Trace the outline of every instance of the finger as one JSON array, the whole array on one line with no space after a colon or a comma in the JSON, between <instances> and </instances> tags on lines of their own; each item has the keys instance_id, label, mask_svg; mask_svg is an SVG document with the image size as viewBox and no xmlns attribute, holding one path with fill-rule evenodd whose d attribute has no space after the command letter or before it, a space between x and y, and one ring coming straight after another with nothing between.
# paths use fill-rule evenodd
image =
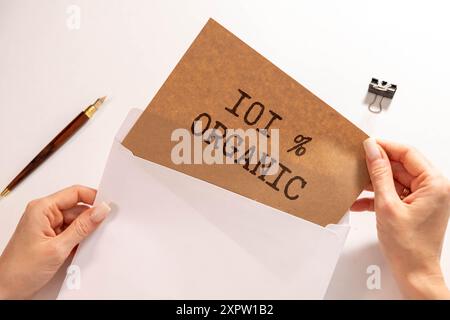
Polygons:
<instances>
[{"instance_id":1,"label":"finger","mask_svg":"<svg viewBox=\"0 0 450 320\"><path fill-rule=\"evenodd\" d=\"M58 220L58 224L54 224L55 219L50 220L52 228L53 228L56 234L57 235L64 231L67 226L74 220L84 211L90 208L89 206L81 204L79 204L74 207L61 211L57 208L55 209L60 213L57 215L61 217Z\"/></svg>"},{"instance_id":2,"label":"finger","mask_svg":"<svg viewBox=\"0 0 450 320\"><path fill-rule=\"evenodd\" d=\"M377 143L375 139L369 138L364 141L364 147L366 154L366 161L368 170L374 191L376 201L380 203L380 204L399 201L399 198L396 191L389 159L384 151Z\"/></svg>"},{"instance_id":3,"label":"finger","mask_svg":"<svg viewBox=\"0 0 450 320\"><path fill-rule=\"evenodd\" d=\"M85 211L78 216L62 233L57 236L58 240L62 242L62 246L69 252L77 245L88 236L97 229L100 224L106 217L111 209L107 204L104 202Z\"/></svg>"},{"instance_id":4,"label":"finger","mask_svg":"<svg viewBox=\"0 0 450 320\"><path fill-rule=\"evenodd\" d=\"M52 203L55 203L60 210L65 210L75 206L76 205L81 202L87 204L93 204L96 196L96 190L88 187L77 185L72 186L57 192L47 197Z\"/></svg>"},{"instance_id":5,"label":"finger","mask_svg":"<svg viewBox=\"0 0 450 320\"><path fill-rule=\"evenodd\" d=\"M399 196L403 193L404 189L404 188L408 186L406 186L399 182L394 179L394 184L396 192ZM373 192L374 190L372 184L373 183L369 183L364 190Z\"/></svg>"},{"instance_id":6,"label":"finger","mask_svg":"<svg viewBox=\"0 0 450 320\"><path fill-rule=\"evenodd\" d=\"M372 198L360 198L354 202L350 209L352 211L358 212L363 211L374 211L374 199Z\"/></svg>"},{"instance_id":7,"label":"finger","mask_svg":"<svg viewBox=\"0 0 450 320\"><path fill-rule=\"evenodd\" d=\"M391 166L393 174L394 179L400 183L405 187L411 188L411 185L414 178L405 168L402 163L395 161L391 161Z\"/></svg>"},{"instance_id":8,"label":"finger","mask_svg":"<svg viewBox=\"0 0 450 320\"><path fill-rule=\"evenodd\" d=\"M377 143L385 150L389 158L390 159L401 163L404 167L408 173L414 177L418 176L432 167L431 163L421 154L413 148L408 146L388 141L376 139Z\"/></svg>"},{"instance_id":9,"label":"finger","mask_svg":"<svg viewBox=\"0 0 450 320\"><path fill-rule=\"evenodd\" d=\"M68 224L67 225L71 223L83 212L91 208L88 206L83 204L79 204L73 207L62 211L62 212L64 219L64 224Z\"/></svg>"}]
</instances>

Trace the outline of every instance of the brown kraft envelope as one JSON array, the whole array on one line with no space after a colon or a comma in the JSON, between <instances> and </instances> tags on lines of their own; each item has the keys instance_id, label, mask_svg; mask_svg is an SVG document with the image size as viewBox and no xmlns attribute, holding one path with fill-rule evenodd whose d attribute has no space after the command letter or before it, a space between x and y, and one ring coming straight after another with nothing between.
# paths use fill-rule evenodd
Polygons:
<instances>
[{"instance_id":1,"label":"brown kraft envelope","mask_svg":"<svg viewBox=\"0 0 450 320\"><path fill-rule=\"evenodd\" d=\"M367 138L366 134L317 97L215 21L210 19L177 65L124 140L122 144L137 156L187 174L322 226L339 221L369 181L362 142ZM256 164L175 164L171 159L171 150L177 142L171 141L171 133L178 128L191 129L195 119L223 131L227 128L279 129L279 171L275 174L265 176L255 169Z\"/></svg>"}]
</instances>

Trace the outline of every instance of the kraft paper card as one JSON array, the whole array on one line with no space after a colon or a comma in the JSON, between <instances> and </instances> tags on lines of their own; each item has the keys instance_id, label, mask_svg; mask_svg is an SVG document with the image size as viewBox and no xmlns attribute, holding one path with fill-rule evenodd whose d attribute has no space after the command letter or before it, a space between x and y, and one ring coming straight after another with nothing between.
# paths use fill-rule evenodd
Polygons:
<instances>
[{"instance_id":1,"label":"kraft paper card","mask_svg":"<svg viewBox=\"0 0 450 320\"><path fill-rule=\"evenodd\" d=\"M362 142L367 138L366 134L317 97L215 21L210 19L177 65L124 140L122 144L137 156L203 180L322 226L338 222L369 181ZM245 157L235 164L216 164L196 163L194 152L188 156L194 164L173 162L172 151L179 141L172 141L174 131L181 128L192 133L201 134L207 129L214 129L224 135L232 129L258 129L259 134L266 136L271 150L274 145L274 137L278 137L278 156L273 167L278 169L268 174L267 170L272 163L250 162ZM200 141L204 148L215 139L205 139ZM193 124L198 120L202 122L199 128ZM250 147L244 155L249 155ZM186 149L181 153L186 157ZM225 153L225 149L217 148Z\"/></svg>"}]
</instances>

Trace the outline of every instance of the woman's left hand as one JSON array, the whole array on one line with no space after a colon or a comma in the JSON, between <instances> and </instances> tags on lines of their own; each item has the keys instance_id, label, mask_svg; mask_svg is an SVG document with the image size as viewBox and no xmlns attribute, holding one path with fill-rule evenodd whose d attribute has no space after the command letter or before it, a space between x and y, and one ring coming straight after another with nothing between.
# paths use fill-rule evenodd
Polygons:
<instances>
[{"instance_id":1,"label":"woman's left hand","mask_svg":"<svg viewBox=\"0 0 450 320\"><path fill-rule=\"evenodd\" d=\"M76 246L96 229L105 218L111 209L105 202L91 208L96 195L96 190L82 186L73 186L46 197L32 201L28 204L22 217L12 237L0 258L0 299L23 299L30 298L52 278Z\"/></svg>"}]
</instances>

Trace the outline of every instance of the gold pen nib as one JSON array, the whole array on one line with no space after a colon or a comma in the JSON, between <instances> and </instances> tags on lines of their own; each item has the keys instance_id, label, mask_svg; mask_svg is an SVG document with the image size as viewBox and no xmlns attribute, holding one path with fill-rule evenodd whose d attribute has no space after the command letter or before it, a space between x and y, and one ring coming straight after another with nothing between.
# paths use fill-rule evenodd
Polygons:
<instances>
[{"instance_id":1,"label":"gold pen nib","mask_svg":"<svg viewBox=\"0 0 450 320\"><path fill-rule=\"evenodd\" d=\"M10 193L10 190L7 188L6 188L0 193L0 197L6 197L6 195Z\"/></svg>"},{"instance_id":2,"label":"gold pen nib","mask_svg":"<svg viewBox=\"0 0 450 320\"><path fill-rule=\"evenodd\" d=\"M104 102L107 97L108 96L104 96L102 97L97 99L98 102L100 102L99 105L100 105Z\"/></svg>"},{"instance_id":3,"label":"gold pen nib","mask_svg":"<svg viewBox=\"0 0 450 320\"><path fill-rule=\"evenodd\" d=\"M87 107L84 111L84 112L90 119L94 114L99 108L102 105L106 98L106 96L102 96L104 97L99 98L91 105Z\"/></svg>"}]
</instances>

